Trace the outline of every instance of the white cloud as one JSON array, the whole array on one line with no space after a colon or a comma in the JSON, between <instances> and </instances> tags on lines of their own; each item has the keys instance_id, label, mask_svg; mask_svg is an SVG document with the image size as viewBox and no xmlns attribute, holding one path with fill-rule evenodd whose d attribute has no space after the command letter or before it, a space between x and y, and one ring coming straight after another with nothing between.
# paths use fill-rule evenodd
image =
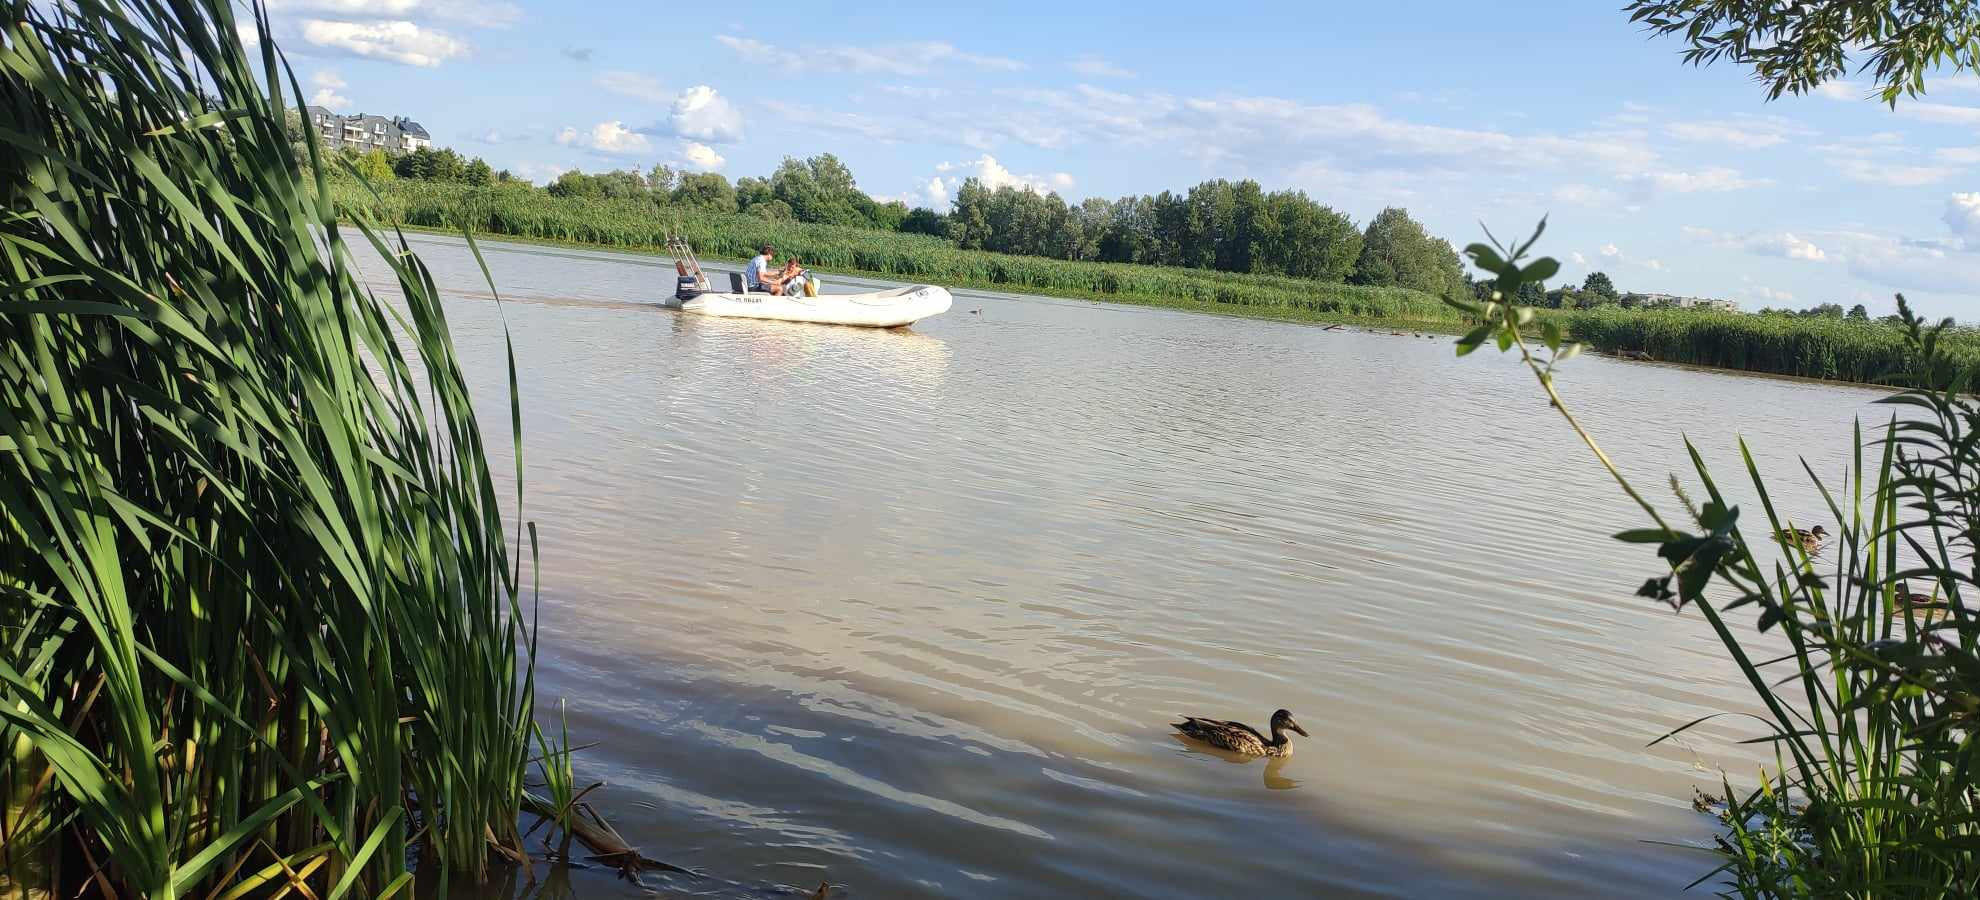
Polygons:
<instances>
[{"instance_id":1,"label":"white cloud","mask_svg":"<svg viewBox=\"0 0 1980 900\"><path fill-rule=\"evenodd\" d=\"M1721 119L1707 119L1669 122L1665 127L1666 133L1677 139L1691 142L1720 144L1745 149L1757 149L1781 145L1792 138L1810 134L1808 130L1783 117L1775 116L1737 116Z\"/></svg>"},{"instance_id":2,"label":"white cloud","mask_svg":"<svg viewBox=\"0 0 1980 900\"><path fill-rule=\"evenodd\" d=\"M954 62L985 69L1016 71L1026 68L1023 63L1013 59L965 53L949 43L934 41L865 47L846 45L802 46L794 49L775 46L757 39L720 34L716 40L741 59L751 62L780 64L791 70L808 70L905 75L925 75L938 64Z\"/></svg>"},{"instance_id":3,"label":"white cloud","mask_svg":"<svg viewBox=\"0 0 1980 900\"><path fill-rule=\"evenodd\" d=\"M1794 295L1790 292L1783 290L1777 290L1764 286L1756 285L1748 288L1748 293L1757 300L1769 302L1790 302L1794 300Z\"/></svg>"},{"instance_id":4,"label":"white cloud","mask_svg":"<svg viewBox=\"0 0 1980 900\"><path fill-rule=\"evenodd\" d=\"M1693 226L1684 226L1680 232L1686 239L1749 252L1760 255L1820 263L1829 259L1828 253L1812 242L1789 232L1736 235Z\"/></svg>"},{"instance_id":5,"label":"white cloud","mask_svg":"<svg viewBox=\"0 0 1980 900\"><path fill-rule=\"evenodd\" d=\"M731 143L742 139L744 122L740 112L714 89L705 85L698 85L682 92L674 101L668 122L673 134L686 138L718 143Z\"/></svg>"},{"instance_id":6,"label":"white cloud","mask_svg":"<svg viewBox=\"0 0 1980 900\"><path fill-rule=\"evenodd\" d=\"M887 122L864 114L824 111L808 106L799 106L773 100L758 104L769 120L783 125L798 126L808 130L827 130L854 135L878 142L891 143L899 142L905 134L914 134L905 125Z\"/></svg>"},{"instance_id":7,"label":"white cloud","mask_svg":"<svg viewBox=\"0 0 1980 900\"><path fill-rule=\"evenodd\" d=\"M522 162L513 167L512 172L525 180L540 184L553 181L562 173L575 170L573 166L563 164L534 162Z\"/></svg>"},{"instance_id":8,"label":"white cloud","mask_svg":"<svg viewBox=\"0 0 1980 900\"><path fill-rule=\"evenodd\" d=\"M302 40L312 45L366 58L379 59L420 67L436 67L447 60L468 55L473 50L467 42L446 33L405 21L388 21L359 23L310 19L303 22Z\"/></svg>"},{"instance_id":9,"label":"white cloud","mask_svg":"<svg viewBox=\"0 0 1980 900\"><path fill-rule=\"evenodd\" d=\"M960 173L951 176L944 183L950 195L966 178L975 177L987 188L993 191L1005 187L1033 191L1041 194L1068 190L1076 184L1074 177L1064 171L1042 175L1013 173L987 153L975 160L961 163L944 163L937 166L938 171Z\"/></svg>"},{"instance_id":10,"label":"white cloud","mask_svg":"<svg viewBox=\"0 0 1980 900\"><path fill-rule=\"evenodd\" d=\"M1954 165L1926 166L1896 164L1876 161L1865 157L1834 157L1828 161L1841 177L1858 182L1893 187L1914 187L1935 183L1959 174L1962 166Z\"/></svg>"},{"instance_id":11,"label":"white cloud","mask_svg":"<svg viewBox=\"0 0 1980 900\"><path fill-rule=\"evenodd\" d=\"M1554 188L1549 195L1557 202L1602 209L1613 209L1621 204L1615 193L1609 189L1577 183L1570 183Z\"/></svg>"},{"instance_id":12,"label":"white cloud","mask_svg":"<svg viewBox=\"0 0 1980 900\"><path fill-rule=\"evenodd\" d=\"M912 85L884 85L879 88L882 92L915 99L930 100L939 99L945 96L948 92L940 88Z\"/></svg>"},{"instance_id":13,"label":"white cloud","mask_svg":"<svg viewBox=\"0 0 1980 900\"><path fill-rule=\"evenodd\" d=\"M1980 124L1980 107L1913 101L1900 104L1896 109L1901 115L1927 122L1971 126Z\"/></svg>"},{"instance_id":14,"label":"white cloud","mask_svg":"<svg viewBox=\"0 0 1980 900\"><path fill-rule=\"evenodd\" d=\"M1958 192L1949 196L1943 220L1954 233L1966 238L1980 238L1980 192Z\"/></svg>"},{"instance_id":15,"label":"white cloud","mask_svg":"<svg viewBox=\"0 0 1980 900\"><path fill-rule=\"evenodd\" d=\"M1134 72L1110 62L1096 55L1088 54L1075 59L1068 64L1068 68L1081 75L1097 78L1131 78L1135 76Z\"/></svg>"},{"instance_id":16,"label":"white cloud","mask_svg":"<svg viewBox=\"0 0 1980 900\"><path fill-rule=\"evenodd\" d=\"M598 123L588 132L581 132L573 127L566 127L554 139L560 145L581 147L609 154L634 154L646 152L651 148L646 136L625 126L622 121L612 120Z\"/></svg>"},{"instance_id":17,"label":"white cloud","mask_svg":"<svg viewBox=\"0 0 1980 900\"><path fill-rule=\"evenodd\" d=\"M1882 131L1844 137L1831 143L1814 145L1809 149L1833 157L1868 157L1893 154L1907 151L1902 132Z\"/></svg>"},{"instance_id":18,"label":"white cloud","mask_svg":"<svg viewBox=\"0 0 1980 900\"><path fill-rule=\"evenodd\" d=\"M1042 194L1058 190L1070 189L1074 184L1074 178L1069 174L1062 172L1045 175L1016 175L996 161L992 156L985 154L975 161L963 164L957 168L966 171L974 170L974 174L987 188L994 190L1003 187L1032 190Z\"/></svg>"},{"instance_id":19,"label":"white cloud","mask_svg":"<svg viewBox=\"0 0 1980 900\"><path fill-rule=\"evenodd\" d=\"M1851 274L1861 279L1901 291L1921 291L1973 296L1975 284L1980 284L1980 253L1963 251L1957 241L1915 239L1855 230L1838 230L1819 234L1825 244L1836 244Z\"/></svg>"},{"instance_id":20,"label":"white cloud","mask_svg":"<svg viewBox=\"0 0 1980 900\"><path fill-rule=\"evenodd\" d=\"M693 167L708 171L718 170L726 163L725 158L707 145L687 140L682 147L682 158Z\"/></svg>"},{"instance_id":21,"label":"white cloud","mask_svg":"<svg viewBox=\"0 0 1980 900\"><path fill-rule=\"evenodd\" d=\"M336 110L347 107L350 103L349 98L337 92L347 86L346 82L334 72L329 70L320 70L311 76L310 83L316 89L309 99L310 104Z\"/></svg>"},{"instance_id":22,"label":"white cloud","mask_svg":"<svg viewBox=\"0 0 1980 900\"><path fill-rule=\"evenodd\" d=\"M1781 256L1790 259L1822 262L1827 256L1821 248L1806 240L1796 237L1793 233L1784 232L1778 235L1769 236L1757 243L1751 245L1754 252Z\"/></svg>"},{"instance_id":23,"label":"white cloud","mask_svg":"<svg viewBox=\"0 0 1980 900\"><path fill-rule=\"evenodd\" d=\"M1037 120L1064 126L1064 143L1084 139L1132 145L1168 144L1227 171L1243 166L1277 169L1305 165L1340 171L1408 173L1414 176L1441 175L1474 179L1486 171L1501 173L1535 172L1556 176L1567 167L1591 168L1617 177L1653 169L1659 157L1638 134L1515 135L1504 132L1424 124L1396 118L1369 103L1317 104L1273 96L1176 97L1158 92L1129 94L1083 85L1071 90L1012 90L999 94L1048 113ZM1018 137L1010 127L994 125L978 117L985 127L1000 127L1000 133Z\"/></svg>"},{"instance_id":24,"label":"white cloud","mask_svg":"<svg viewBox=\"0 0 1980 900\"><path fill-rule=\"evenodd\" d=\"M1831 100L1848 101L1860 101L1874 95L1870 88L1853 82L1841 80L1832 80L1815 87L1814 94Z\"/></svg>"},{"instance_id":25,"label":"white cloud","mask_svg":"<svg viewBox=\"0 0 1980 900\"><path fill-rule=\"evenodd\" d=\"M1634 257L1623 252L1614 242L1603 245L1598 251L1601 258L1612 263L1641 267L1655 271L1662 271L1665 267L1661 261L1654 258L1646 259Z\"/></svg>"},{"instance_id":26,"label":"white cloud","mask_svg":"<svg viewBox=\"0 0 1980 900\"><path fill-rule=\"evenodd\" d=\"M1980 147L1960 147L1958 148L1941 148L1934 151L1934 158L1942 162L1954 165L1969 166L1980 162Z\"/></svg>"},{"instance_id":27,"label":"white cloud","mask_svg":"<svg viewBox=\"0 0 1980 900\"><path fill-rule=\"evenodd\" d=\"M609 92L634 99L657 104L671 103L673 95L663 87L657 79L644 74L622 70L609 70L599 74L594 82L599 87Z\"/></svg>"},{"instance_id":28,"label":"white cloud","mask_svg":"<svg viewBox=\"0 0 1980 900\"><path fill-rule=\"evenodd\" d=\"M267 6L272 11L296 11L336 15L349 18L376 19L432 19L476 27L508 27L522 20L522 10L517 4L508 2L482 2L478 0L268 0Z\"/></svg>"},{"instance_id":29,"label":"white cloud","mask_svg":"<svg viewBox=\"0 0 1980 900\"><path fill-rule=\"evenodd\" d=\"M1695 171L1674 171L1648 172L1627 176L1623 180L1638 187L1678 193L1723 192L1773 184L1772 179L1746 177L1738 170L1721 166L1714 166Z\"/></svg>"}]
</instances>

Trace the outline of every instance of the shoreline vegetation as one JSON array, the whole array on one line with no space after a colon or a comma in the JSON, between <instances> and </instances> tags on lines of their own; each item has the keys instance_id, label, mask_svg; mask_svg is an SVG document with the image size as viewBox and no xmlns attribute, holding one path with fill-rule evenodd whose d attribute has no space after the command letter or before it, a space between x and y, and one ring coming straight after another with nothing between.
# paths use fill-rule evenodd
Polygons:
<instances>
[{"instance_id":1,"label":"shoreline vegetation","mask_svg":"<svg viewBox=\"0 0 1980 900\"><path fill-rule=\"evenodd\" d=\"M644 200L563 196L516 181L483 185L390 178L366 184L342 174L328 180L332 200L343 214L435 233L473 233L565 246L662 253L666 234L679 231L707 258L745 260L765 241L823 270L857 275L1288 321L1353 325L1375 329L1461 334L1479 323L1431 293L1398 286L1380 287L1278 275L1254 275L1205 269L1056 259L963 249L945 238L852 226L778 221L696 208L659 208ZM1552 321L1572 339L1604 354L1713 368L1853 383L1880 383L1908 371L1905 330L1889 323L1819 315L1752 314L1693 309L1648 309L1605 305L1582 309L1535 309L1539 321ZM1942 351L1954 359L1980 361L1980 332L1951 328L1940 338Z\"/></svg>"}]
</instances>

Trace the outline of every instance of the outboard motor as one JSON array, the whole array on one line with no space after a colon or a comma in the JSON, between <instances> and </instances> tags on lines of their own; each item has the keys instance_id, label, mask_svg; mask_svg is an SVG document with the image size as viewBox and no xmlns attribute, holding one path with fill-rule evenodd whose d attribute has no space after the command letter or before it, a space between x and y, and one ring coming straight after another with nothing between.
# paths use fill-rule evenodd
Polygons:
<instances>
[{"instance_id":1,"label":"outboard motor","mask_svg":"<svg viewBox=\"0 0 1980 900\"><path fill-rule=\"evenodd\" d=\"M690 275L682 275L678 277L677 289L675 299L683 302L694 299L702 292L698 279Z\"/></svg>"}]
</instances>

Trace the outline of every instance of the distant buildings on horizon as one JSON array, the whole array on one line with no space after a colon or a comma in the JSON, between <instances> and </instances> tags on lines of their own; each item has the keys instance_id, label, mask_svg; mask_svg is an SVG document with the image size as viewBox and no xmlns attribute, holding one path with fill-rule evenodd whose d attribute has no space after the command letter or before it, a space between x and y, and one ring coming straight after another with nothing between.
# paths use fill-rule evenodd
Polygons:
<instances>
[{"instance_id":1,"label":"distant buildings on horizon","mask_svg":"<svg viewBox=\"0 0 1980 900\"><path fill-rule=\"evenodd\" d=\"M307 106L305 111L310 127L317 131L325 148L334 151L348 147L360 150L378 149L395 154L430 147L433 141L427 130L409 118L359 114L341 115L319 106Z\"/></svg>"},{"instance_id":2,"label":"distant buildings on horizon","mask_svg":"<svg viewBox=\"0 0 1980 900\"><path fill-rule=\"evenodd\" d=\"M1667 305L1682 308L1705 308L1736 312L1740 309L1735 301L1723 299L1690 297L1658 293L1642 293L1644 305Z\"/></svg>"}]
</instances>

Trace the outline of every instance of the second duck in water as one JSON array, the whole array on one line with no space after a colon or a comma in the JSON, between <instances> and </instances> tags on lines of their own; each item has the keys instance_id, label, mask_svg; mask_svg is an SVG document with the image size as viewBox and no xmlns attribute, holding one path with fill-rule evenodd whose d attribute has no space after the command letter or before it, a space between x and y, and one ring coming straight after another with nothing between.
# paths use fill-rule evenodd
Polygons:
<instances>
[{"instance_id":1,"label":"second duck in water","mask_svg":"<svg viewBox=\"0 0 1980 900\"><path fill-rule=\"evenodd\" d=\"M1184 721L1172 724L1180 733L1230 751L1251 756L1285 757L1291 754L1290 738L1285 734L1289 730L1304 736L1311 736L1294 721L1291 713L1285 709L1278 709L1270 719L1270 740L1256 730L1243 723L1186 716Z\"/></svg>"}]
</instances>

